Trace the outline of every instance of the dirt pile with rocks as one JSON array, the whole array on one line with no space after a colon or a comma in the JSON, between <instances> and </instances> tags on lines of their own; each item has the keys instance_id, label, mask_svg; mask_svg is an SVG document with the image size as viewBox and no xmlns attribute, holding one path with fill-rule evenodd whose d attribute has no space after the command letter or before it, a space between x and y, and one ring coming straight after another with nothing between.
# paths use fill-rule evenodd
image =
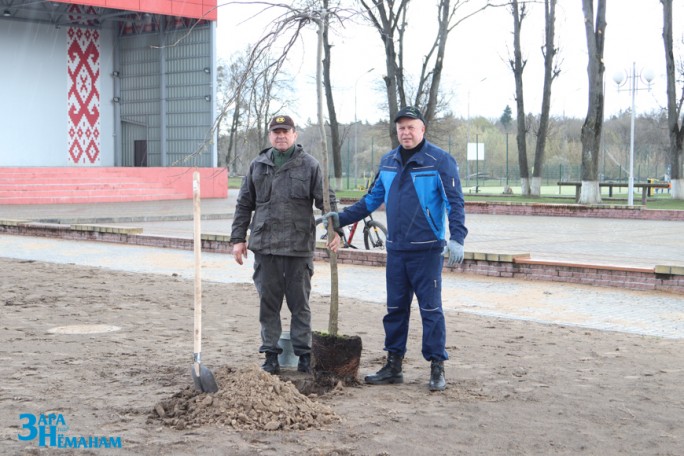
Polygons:
<instances>
[{"instance_id":1,"label":"dirt pile with rocks","mask_svg":"<svg viewBox=\"0 0 684 456\"><path fill-rule=\"evenodd\" d=\"M237 370L229 367L222 367L213 372L220 390L213 394L201 393L192 387L188 387L155 405L149 421L161 420L164 425L180 430L208 425L229 426L237 430L262 430L266 431L320 429L340 419L329 407L314 401L315 395L308 397L302 394L291 381L283 381L278 377L264 372L255 364Z\"/></svg>"}]
</instances>

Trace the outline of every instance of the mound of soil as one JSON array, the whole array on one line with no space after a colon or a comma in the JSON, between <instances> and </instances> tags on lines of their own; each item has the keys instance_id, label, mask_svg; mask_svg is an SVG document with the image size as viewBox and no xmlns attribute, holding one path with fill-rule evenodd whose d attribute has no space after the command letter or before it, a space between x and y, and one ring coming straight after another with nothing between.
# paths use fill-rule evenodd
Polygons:
<instances>
[{"instance_id":1,"label":"mound of soil","mask_svg":"<svg viewBox=\"0 0 684 456\"><path fill-rule=\"evenodd\" d=\"M161 420L164 425L180 430L208 425L228 426L240 430L263 430L267 431L319 429L334 422L339 421L339 417L328 407L315 401L301 393L291 381L284 382L277 376L271 375L263 371L255 364L236 370L229 367L222 367L213 372L220 390L213 394L201 393L192 387L188 387L155 405L148 421Z\"/></svg>"}]
</instances>

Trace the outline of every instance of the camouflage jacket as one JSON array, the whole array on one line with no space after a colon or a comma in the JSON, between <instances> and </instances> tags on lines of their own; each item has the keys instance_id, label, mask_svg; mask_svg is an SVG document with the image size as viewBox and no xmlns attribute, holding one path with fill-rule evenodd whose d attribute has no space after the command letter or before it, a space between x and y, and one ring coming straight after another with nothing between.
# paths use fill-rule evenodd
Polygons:
<instances>
[{"instance_id":1,"label":"camouflage jacket","mask_svg":"<svg viewBox=\"0 0 684 456\"><path fill-rule=\"evenodd\" d=\"M265 149L251 162L248 173L244 178L238 195L232 227L231 243L246 242L248 228L250 232L248 246L250 250L262 254L290 256L312 256L315 246L315 222L313 207L323 210L323 175L318 161L312 156L304 151L301 145L296 145L292 158L276 170L270 154L271 148ZM332 210L336 210L334 191L330 190Z\"/></svg>"}]
</instances>

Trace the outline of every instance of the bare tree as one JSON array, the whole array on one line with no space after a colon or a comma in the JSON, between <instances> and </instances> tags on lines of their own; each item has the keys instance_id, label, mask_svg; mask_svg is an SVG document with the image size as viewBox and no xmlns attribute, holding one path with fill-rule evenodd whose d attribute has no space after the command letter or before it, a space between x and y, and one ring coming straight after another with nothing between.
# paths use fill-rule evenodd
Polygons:
<instances>
[{"instance_id":1,"label":"bare tree","mask_svg":"<svg viewBox=\"0 0 684 456\"><path fill-rule=\"evenodd\" d=\"M218 125L219 139L219 165L227 167L231 173L235 173L235 146L238 127L241 110L240 111L241 99L242 99L240 87L236 87L236 82L238 78L240 60L239 58L230 63L220 63L217 70L217 96L219 105L222 106L225 100L230 98L233 93L234 104L233 115L227 128L224 125L228 119L227 115L222 116L221 120ZM228 138L223 140L224 133Z\"/></svg>"},{"instance_id":2,"label":"bare tree","mask_svg":"<svg viewBox=\"0 0 684 456\"><path fill-rule=\"evenodd\" d=\"M271 64L273 60L268 53L253 54L253 50L248 48L244 53L237 55L230 62L219 65L217 77L218 87L217 99L222 113L218 123L219 137L227 134L227 138L220 141L222 159L234 175L239 169L239 163L248 162L251 157L243 156L247 150L254 154L267 144L266 125L271 115L285 104L283 99L291 90L289 83L284 82L281 66Z\"/></svg>"},{"instance_id":3,"label":"bare tree","mask_svg":"<svg viewBox=\"0 0 684 456\"><path fill-rule=\"evenodd\" d=\"M323 69L325 34L328 22L327 15L327 9L324 9L316 22L318 27L318 36L316 78L317 110L317 114L320 133L320 146L323 153L323 169L327 171L328 163L328 157L327 136L323 119ZM328 333L333 336L337 336L338 332L339 286L339 279L337 263L337 256L335 252L329 250L331 274L331 298L329 312ZM328 174L324 173L323 191L324 199L324 209L327 214L331 209L331 203L329 195L330 184ZM328 225L328 239L333 239L334 234L334 227L332 220Z\"/></svg>"},{"instance_id":4,"label":"bare tree","mask_svg":"<svg viewBox=\"0 0 684 456\"><path fill-rule=\"evenodd\" d=\"M585 204L594 204L602 202L598 178L600 148L604 108L603 78L605 70L603 59L606 25L606 0L597 0L596 11L594 15L594 0L582 0L588 55L588 105L587 114L581 132L582 149L581 168L581 179L582 183L579 202Z\"/></svg>"},{"instance_id":5,"label":"bare tree","mask_svg":"<svg viewBox=\"0 0 684 456\"><path fill-rule=\"evenodd\" d=\"M324 55L322 61L322 83L324 87L330 125L331 146L334 175L337 181L337 188L341 188L342 170L341 154L342 140L340 133L340 128L336 112L332 89L331 74L331 50L332 46L329 39L329 17L327 14L322 17L322 38ZM329 6L329 0L323 0L323 9L328 12ZM327 166L325 169L327 174Z\"/></svg>"},{"instance_id":6,"label":"bare tree","mask_svg":"<svg viewBox=\"0 0 684 456\"><path fill-rule=\"evenodd\" d=\"M530 185L530 194L534 196L540 196L546 146L549 129L550 101L551 97L551 87L554 80L560 73L560 69L554 62L557 51L554 44L555 34L555 13L557 0L544 0L545 16L545 43L542 49L544 60L544 78L541 110L535 152L535 158L533 172L533 176Z\"/></svg>"},{"instance_id":7,"label":"bare tree","mask_svg":"<svg viewBox=\"0 0 684 456\"><path fill-rule=\"evenodd\" d=\"M682 106L684 102L684 85L679 100L676 99L676 73L673 49L673 30L672 0L661 0L663 7L663 38L665 51L667 82L667 114L668 120L670 176L672 188L672 197L676 199L684 199L684 179L682 167L684 163L683 145L684 141L684 122L681 126L679 122ZM684 76L684 64L680 66L679 77Z\"/></svg>"},{"instance_id":8,"label":"bare tree","mask_svg":"<svg viewBox=\"0 0 684 456\"><path fill-rule=\"evenodd\" d=\"M492 5L489 0L476 6L469 0L440 0L437 6L437 21L436 34L423 58L414 94L410 101L407 86L407 74L404 58L404 42L407 25L407 12L410 0L360 0L367 17L378 32L384 46L386 74L383 78L385 83L390 119L394 117L401 107L411 104L421 108L428 123L435 117L439 101L439 90L449 33L460 23ZM393 147L397 147L399 144L393 123L389 122L388 131ZM466 6L472 6L457 17L457 13Z\"/></svg>"},{"instance_id":9,"label":"bare tree","mask_svg":"<svg viewBox=\"0 0 684 456\"><path fill-rule=\"evenodd\" d=\"M522 24L527 14L527 7L525 3L519 5L518 0L512 0L511 5L511 9L514 22L514 58L509 62L514 75L515 82L517 125L516 144L517 142L519 171L520 175L521 195L526 196L530 195L529 173L527 155L527 147L526 143L528 128L526 124L526 117L524 105L523 74L527 61L522 59L521 40L521 34Z\"/></svg>"},{"instance_id":10,"label":"bare tree","mask_svg":"<svg viewBox=\"0 0 684 456\"><path fill-rule=\"evenodd\" d=\"M275 5L263 2L253 2L258 4L264 3L270 7L284 8L286 12L276 21L271 31L261 39L255 48L267 49L274 45L276 36L282 39L284 34L287 44L274 64L279 68L285 60L287 53L294 43L299 39L301 31L308 23L312 22L322 27L324 57L322 61L322 82L325 92L330 128L334 172L336 179L341 179L342 168L341 159L341 145L343 141L338 121L333 97L331 72L332 64L331 52L332 48L329 38L330 24L332 20L343 24L347 10L339 6L339 2L335 1L333 6L329 0L307 0L290 4L279 3ZM264 128L268 119L268 115L264 120Z\"/></svg>"},{"instance_id":11,"label":"bare tree","mask_svg":"<svg viewBox=\"0 0 684 456\"><path fill-rule=\"evenodd\" d=\"M277 113L283 106L283 101L276 95L283 87L277 80L281 76L282 70L279 66L270 66L270 55L266 54L262 64L263 70L259 71L251 82L250 87L249 103L250 107L250 115L253 115L253 124L256 129L257 137L261 139L259 149L268 146L268 124L273 114Z\"/></svg>"}]
</instances>

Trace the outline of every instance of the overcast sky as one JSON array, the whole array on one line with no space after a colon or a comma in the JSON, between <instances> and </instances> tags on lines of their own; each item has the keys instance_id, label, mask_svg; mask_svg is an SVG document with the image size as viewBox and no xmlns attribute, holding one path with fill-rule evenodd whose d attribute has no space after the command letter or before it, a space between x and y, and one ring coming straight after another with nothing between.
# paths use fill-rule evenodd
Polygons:
<instances>
[{"instance_id":1,"label":"overcast sky","mask_svg":"<svg viewBox=\"0 0 684 456\"><path fill-rule=\"evenodd\" d=\"M514 81L508 62L512 47L512 18L507 8L492 8L460 24L449 36L441 88L450 96L450 107L456 116L465 118L479 116L496 119L500 117L506 105L510 105L515 116ZM637 72L647 69L653 70L655 77L651 91L638 91L636 97L637 112L649 111L665 105L664 49L662 39L662 7L659 0L608 0L607 12L606 46L604 55L606 64L606 116L631 108L631 98L628 90L619 92L613 80L614 72L632 70L632 62L636 63ZM348 22L344 29L338 27L333 37L332 65L335 102L340 122L351 122L355 119L372 122L387 118L387 113L378 106L386 100L381 81L385 66L382 44L376 31L360 19L355 23ZM556 43L559 48L561 73L553 85L552 114L585 118L587 106L587 55L581 4L581 0L559 0L557 8ZM226 5L219 8L217 31L218 57L226 60L260 37L268 25L265 17L250 18L264 6ZM316 48L315 27L311 25L294 51L288 57L288 68L300 102L290 112L301 123L316 118L315 82ZM544 31L543 5L533 5L523 25L523 52L528 61L524 74L525 103L526 111L536 113L541 110L541 94L543 71L541 49ZM435 36L435 15L434 0L414 0L409 7L409 26L406 37L407 70L413 75L419 71L422 56L426 53ZM683 10L674 8L676 59L682 59Z\"/></svg>"}]
</instances>

